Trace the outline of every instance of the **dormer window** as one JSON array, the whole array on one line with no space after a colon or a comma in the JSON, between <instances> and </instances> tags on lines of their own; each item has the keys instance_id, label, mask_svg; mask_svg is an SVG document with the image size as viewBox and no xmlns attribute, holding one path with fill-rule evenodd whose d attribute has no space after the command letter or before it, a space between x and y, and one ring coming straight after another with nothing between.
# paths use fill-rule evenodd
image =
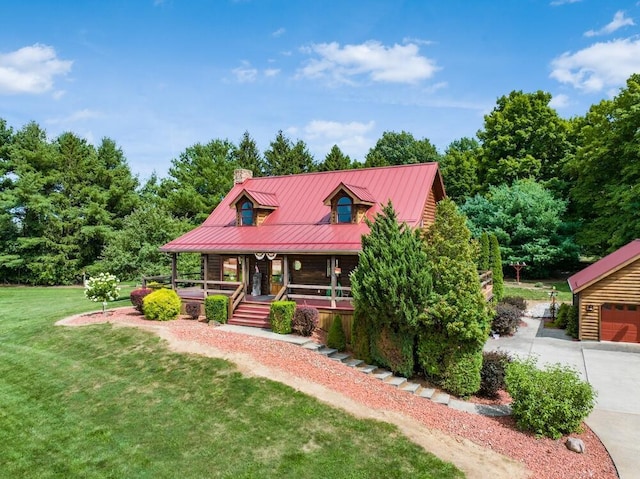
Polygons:
<instances>
[{"instance_id":1,"label":"dormer window","mask_svg":"<svg viewBox=\"0 0 640 479\"><path fill-rule=\"evenodd\" d=\"M344 196L338 199L336 207L336 223L352 223L352 216L353 202L350 197Z\"/></svg>"},{"instance_id":2,"label":"dormer window","mask_svg":"<svg viewBox=\"0 0 640 479\"><path fill-rule=\"evenodd\" d=\"M341 183L324 199L323 203L331 208L330 222L333 224L359 224L365 217L368 209L375 204L375 199L365 187L363 187Z\"/></svg>"},{"instance_id":3,"label":"dormer window","mask_svg":"<svg viewBox=\"0 0 640 479\"><path fill-rule=\"evenodd\" d=\"M236 209L236 226L259 226L266 220L269 215L277 209L279 205L275 193L263 192L242 188L238 193L230 204L230 207Z\"/></svg>"},{"instance_id":4,"label":"dormer window","mask_svg":"<svg viewBox=\"0 0 640 479\"><path fill-rule=\"evenodd\" d=\"M245 201L241 204L240 213L240 226L254 226L254 212L253 203L249 201Z\"/></svg>"}]
</instances>

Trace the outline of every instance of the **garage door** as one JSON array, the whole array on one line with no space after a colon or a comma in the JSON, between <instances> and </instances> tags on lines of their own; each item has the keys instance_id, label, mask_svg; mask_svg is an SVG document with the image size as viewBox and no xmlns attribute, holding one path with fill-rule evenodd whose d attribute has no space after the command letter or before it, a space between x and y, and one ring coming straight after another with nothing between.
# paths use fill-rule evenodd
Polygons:
<instances>
[{"instance_id":1,"label":"garage door","mask_svg":"<svg viewBox=\"0 0 640 479\"><path fill-rule=\"evenodd\" d=\"M640 343L640 305L619 304L605 303L601 309L601 340L610 341Z\"/></svg>"}]
</instances>

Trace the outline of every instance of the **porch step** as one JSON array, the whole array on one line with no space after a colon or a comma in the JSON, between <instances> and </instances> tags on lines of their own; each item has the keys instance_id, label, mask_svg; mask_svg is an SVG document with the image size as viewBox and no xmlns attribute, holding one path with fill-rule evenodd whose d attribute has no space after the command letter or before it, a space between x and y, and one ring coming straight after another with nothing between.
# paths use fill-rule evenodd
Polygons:
<instances>
[{"instance_id":1,"label":"porch step","mask_svg":"<svg viewBox=\"0 0 640 479\"><path fill-rule=\"evenodd\" d=\"M270 322L269 318L270 310L270 304L259 303L243 302L238 305L234 312L233 317L229 320L229 324L235 325L265 328L270 328Z\"/></svg>"}]
</instances>

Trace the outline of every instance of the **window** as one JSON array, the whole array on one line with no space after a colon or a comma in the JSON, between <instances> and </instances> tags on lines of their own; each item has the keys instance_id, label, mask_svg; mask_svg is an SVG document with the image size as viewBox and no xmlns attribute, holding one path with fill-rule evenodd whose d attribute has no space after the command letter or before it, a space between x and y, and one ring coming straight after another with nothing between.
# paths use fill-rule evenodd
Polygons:
<instances>
[{"instance_id":1,"label":"window","mask_svg":"<svg viewBox=\"0 0 640 479\"><path fill-rule=\"evenodd\" d=\"M239 280L238 267L239 261L238 263L238 258L233 257L231 258L224 258L223 263L223 281L232 281L234 282Z\"/></svg>"},{"instance_id":2,"label":"window","mask_svg":"<svg viewBox=\"0 0 640 479\"><path fill-rule=\"evenodd\" d=\"M344 196L338 199L336 209L336 223L351 223L352 219L352 208L353 204L351 198Z\"/></svg>"},{"instance_id":3,"label":"window","mask_svg":"<svg viewBox=\"0 0 640 479\"><path fill-rule=\"evenodd\" d=\"M253 206L252 202L248 201L244 201L241 205L240 212L240 226L254 225L254 215Z\"/></svg>"}]
</instances>

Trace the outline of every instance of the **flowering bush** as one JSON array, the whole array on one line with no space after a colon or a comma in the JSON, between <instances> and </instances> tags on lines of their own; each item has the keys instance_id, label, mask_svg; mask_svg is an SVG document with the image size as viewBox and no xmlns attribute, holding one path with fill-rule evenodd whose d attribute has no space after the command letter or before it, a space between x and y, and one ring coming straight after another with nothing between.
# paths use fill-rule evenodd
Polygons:
<instances>
[{"instance_id":1,"label":"flowering bush","mask_svg":"<svg viewBox=\"0 0 640 479\"><path fill-rule=\"evenodd\" d=\"M85 295L89 300L102 303L103 315L108 301L115 301L119 296L120 288L118 279L114 275L107 273L101 273L94 277L90 277L85 284Z\"/></svg>"}]
</instances>

